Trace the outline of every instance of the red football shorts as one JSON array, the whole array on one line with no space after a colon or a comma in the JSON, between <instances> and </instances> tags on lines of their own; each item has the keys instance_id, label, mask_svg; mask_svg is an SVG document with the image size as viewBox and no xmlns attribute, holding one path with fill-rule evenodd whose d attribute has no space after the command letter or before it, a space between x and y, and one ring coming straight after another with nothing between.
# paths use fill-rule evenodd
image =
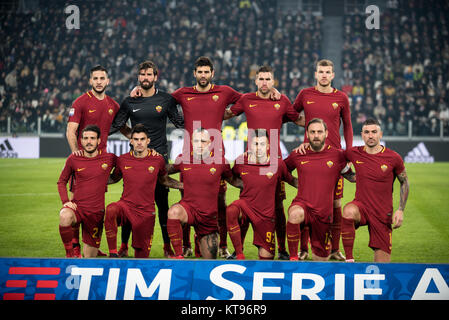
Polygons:
<instances>
[{"instance_id":1,"label":"red football shorts","mask_svg":"<svg viewBox=\"0 0 449 320\"><path fill-rule=\"evenodd\" d=\"M369 234L370 238L368 246L373 249L379 249L391 255L392 245L392 229L391 224L382 221L373 213L361 202L356 200L349 203L356 205L359 209L360 213L360 226L368 225Z\"/></svg>"},{"instance_id":2,"label":"red football shorts","mask_svg":"<svg viewBox=\"0 0 449 320\"><path fill-rule=\"evenodd\" d=\"M331 243L330 240L330 224L323 222L319 220L317 215L313 214L307 205L302 202L298 201L296 202L292 202L291 207L296 205L301 206L304 210L304 220L301 224L301 231L305 225L309 227L309 233L312 251L316 256L323 257L328 257L330 254Z\"/></svg>"},{"instance_id":3,"label":"red football shorts","mask_svg":"<svg viewBox=\"0 0 449 320\"><path fill-rule=\"evenodd\" d=\"M206 235L214 233L218 233L218 222L217 218L218 212L212 213L204 213L197 210L193 207L183 200L181 200L178 204L182 206L186 210L188 218L187 224L192 225L198 237L200 238Z\"/></svg>"},{"instance_id":4,"label":"red football shorts","mask_svg":"<svg viewBox=\"0 0 449 320\"><path fill-rule=\"evenodd\" d=\"M242 224L245 224L248 219L251 223L253 228L253 244L258 247L262 247L273 255L275 254L275 224L274 211L273 214L273 219L267 219L266 217L262 217L252 210L245 200L240 199L235 201L231 204L236 206L240 209L242 216Z\"/></svg>"}]
</instances>

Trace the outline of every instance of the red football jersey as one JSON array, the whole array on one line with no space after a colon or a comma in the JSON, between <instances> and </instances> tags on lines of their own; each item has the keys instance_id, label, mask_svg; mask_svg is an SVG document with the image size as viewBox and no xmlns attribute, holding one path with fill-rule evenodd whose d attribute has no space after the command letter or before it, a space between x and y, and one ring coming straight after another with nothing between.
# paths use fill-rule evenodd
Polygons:
<instances>
[{"instance_id":1,"label":"red football jersey","mask_svg":"<svg viewBox=\"0 0 449 320\"><path fill-rule=\"evenodd\" d=\"M234 103L240 98L241 94L228 86L222 85L215 85L213 84L208 92L200 92L194 87L184 87L179 89L172 93L172 95L182 107L185 129L189 135L185 135L185 139L191 139L194 128L194 121L199 123L195 123L195 128L215 129L220 132L220 141L221 139L221 131L224 114L227 106ZM189 144L184 143L184 147Z\"/></svg>"},{"instance_id":2,"label":"red football jersey","mask_svg":"<svg viewBox=\"0 0 449 320\"><path fill-rule=\"evenodd\" d=\"M123 154L117 159L117 164L113 174L115 176L123 177L123 192L120 200L122 200L132 207L138 209L138 211L146 213L155 213L155 207L154 202L156 185L159 176L163 176L166 174L165 161L161 155L152 156L150 152L145 158L136 158L131 150L131 152Z\"/></svg>"},{"instance_id":3,"label":"red football jersey","mask_svg":"<svg viewBox=\"0 0 449 320\"><path fill-rule=\"evenodd\" d=\"M364 146L350 148L346 152L346 157L354 165L356 173L356 189L355 200L359 201L368 207L373 214L384 223L392 224L393 202L393 184L396 176L403 172L405 168L401 156L392 150L385 147L383 147L382 151L376 154L367 154Z\"/></svg>"},{"instance_id":4,"label":"red football jersey","mask_svg":"<svg viewBox=\"0 0 449 320\"><path fill-rule=\"evenodd\" d=\"M115 116L119 109L119 104L110 97L106 95L104 99L100 100L95 97L91 91L89 91L77 98L73 103L69 113L68 122L74 122L79 124L77 135L78 139L78 146L80 150L82 149L81 142L81 131L88 125L93 124L98 126L101 132L100 137L101 140L98 149L106 151L108 135L109 134L110 128Z\"/></svg>"},{"instance_id":5,"label":"red football jersey","mask_svg":"<svg viewBox=\"0 0 449 320\"><path fill-rule=\"evenodd\" d=\"M183 158L180 154L176 159L174 165L175 170L179 172L184 186L183 200L199 212L206 214L217 214L218 210L218 196L220 185L220 180L230 177L233 175L229 165L223 157L219 163L204 163L206 162L196 163L200 160L193 160L191 156L188 161L183 162Z\"/></svg>"},{"instance_id":6,"label":"red football jersey","mask_svg":"<svg viewBox=\"0 0 449 320\"><path fill-rule=\"evenodd\" d=\"M100 151L95 158L89 158L82 156L71 155L67 158L64 169L61 173L57 183L60 196L62 203L69 202L66 185L72 175L73 175L76 182L76 188L74 188L73 202L79 207L92 211L99 211L104 210L105 200L105 194L108 180L110 173L115 166L117 157L113 154Z\"/></svg>"},{"instance_id":7,"label":"red football jersey","mask_svg":"<svg viewBox=\"0 0 449 320\"><path fill-rule=\"evenodd\" d=\"M298 192L293 202L298 201L305 203L311 212L317 216L320 221L327 223L331 223L333 214L333 203L335 187L342 171L346 165L346 159L343 150L335 148L326 144L324 150L320 152L314 152L309 146L306 150L306 154L302 155L293 151L286 160L285 158L285 163L289 171L296 169L298 176Z\"/></svg>"},{"instance_id":8,"label":"red football jersey","mask_svg":"<svg viewBox=\"0 0 449 320\"><path fill-rule=\"evenodd\" d=\"M291 121L296 121L299 115L293 108L289 99L284 95L282 95L279 101L261 98L257 92L251 92L243 95L230 109L235 115L239 115L244 112L246 116L248 129L267 129L269 136L271 129L276 130L278 139L277 142L278 156L281 156L280 147L280 132L283 122L284 116ZM270 141L271 148L273 149L274 143Z\"/></svg>"},{"instance_id":9,"label":"red football jersey","mask_svg":"<svg viewBox=\"0 0 449 320\"><path fill-rule=\"evenodd\" d=\"M293 181L293 177L287 169L282 159L277 158L277 163L274 168L266 173L265 173L260 169L269 167L271 163L263 164L249 164L247 156L241 155L236 161L233 170L234 174L240 176L245 186L240 194L240 199L245 200L254 212L262 219L275 219L275 193L277 185L279 181L286 181L291 183Z\"/></svg>"},{"instance_id":10,"label":"red football jersey","mask_svg":"<svg viewBox=\"0 0 449 320\"><path fill-rule=\"evenodd\" d=\"M304 109L306 127L311 118L321 118L326 123L328 130L328 136L325 143L339 149L341 148L340 126L340 121L343 120L343 125L345 141L347 148L352 147L353 137L350 109L348 97L344 92L334 89L332 93L322 93L314 87L310 87L300 91L294 102L293 106L296 111L300 112ZM307 142L308 140L305 133L304 141Z\"/></svg>"}]
</instances>

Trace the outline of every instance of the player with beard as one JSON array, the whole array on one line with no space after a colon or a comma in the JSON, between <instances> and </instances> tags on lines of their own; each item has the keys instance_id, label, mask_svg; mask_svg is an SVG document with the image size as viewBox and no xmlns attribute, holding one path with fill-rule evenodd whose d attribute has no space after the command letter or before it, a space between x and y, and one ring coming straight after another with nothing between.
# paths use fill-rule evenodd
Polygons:
<instances>
[{"instance_id":1,"label":"player with beard","mask_svg":"<svg viewBox=\"0 0 449 320\"><path fill-rule=\"evenodd\" d=\"M150 141L149 147L155 150L162 155L166 163L168 163L168 145L166 135L167 118L178 128L184 128L184 121L182 115L178 112L176 100L169 94L156 88L155 85L158 79L158 67L151 61L143 61L138 68L138 80L141 92L140 96L125 98L111 126L110 134L119 131L129 139L131 138L131 130L126 124L129 119L133 128L136 124L143 124L148 134ZM169 188L157 182L155 193L155 201L158 208L158 215L164 243L164 255L169 256L173 255L166 227L167 219L167 213L169 208L168 199ZM122 244L119 252L119 256L127 256L130 229L126 225L122 227Z\"/></svg>"},{"instance_id":2,"label":"player with beard","mask_svg":"<svg viewBox=\"0 0 449 320\"><path fill-rule=\"evenodd\" d=\"M101 132L99 127L95 125L88 125L82 131L82 135L81 144L83 149L81 155L71 154L67 159L63 170L60 175L58 182L58 190L63 206L59 215L60 219L59 228L60 235L66 251L66 257L78 257L73 247L72 241L73 235L72 226L82 224L82 237L84 245L83 252L85 257L96 257L100 244L103 227L103 222L105 211L105 193L106 187L111 170L115 167L117 157L98 148L101 143ZM72 176L74 176L77 182L73 195L73 199L69 199L66 186Z\"/></svg>"},{"instance_id":3,"label":"player with beard","mask_svg":"<svg viewBox=\"0 0 449 320\"><path fill-rule=\"evenodd\" d=\"M345 93L334 88L331 85L335 75L332 61L324 59L317 62L315 74L316 84L314 87L306 88L300 91L294 102L293 107L299 112L304 111L306 126L312 118L320 118L325 122L328 128L328 135L326 143L337 149L341 149L340 127L340 123L343 122L343 132L346 145L346 150L352 146L353 138L349 101ZM343 177L340 177L335 190L333 209L333 222L331 228L331 246L332 244L331 259L343 261L346 259L339 250L339 246L341 231L341 200L343 197ZM308 256L308 232L306 228L302 234L300 259L303 260ZM298 149L303 154L308 141L307 136L305 133L304 142Z\"/></svg>"},{"instance_id":4,"label":"player with beard","mask_svg":"<svg viewBox=\"0 0 449 320\"><path fill-rule=\"evenodd\" d=\"M88 125L97 125L100 129L102 139L98 149L106 153L108 134L112 123L116 114L119 109L118 103L105 94L106 89L110 82L107 69L99 65L92 68L90 72L89 84L91 85L91 90L83 94L74 101L70 110L66 132L66 137L72 153L79 156L83 155L81 140L81 131ZM73 244L75 252L75 256L81 257L79 241L79 226L75 225L73 235ZM76 181L72 177L70 180L70 191L75 193ZM106 255L100 251L98 255Z\"/></svg>"},{"instance_id":5,"label":"player with beard","mask_svg":"<svg viewBox=\"0 0 449 320\"><path fill-rule=\"evenodd\" d=\"M296 169L298 176L298 193L288 210L287 233L287 239L290 256L290 260L298 260L298 247L300 236L300 223L309 227L313 261L328 261L330 254L330 228L333 216L333 199L336 184L341 175L355 183L355 175L347 164L344 151L325 143L328 133L327 127L323 119L315 118L310 120L306 128L306 133L310 144L304 155L293 151L284 162L290 171Z\"/></svg>"}]
</instances>

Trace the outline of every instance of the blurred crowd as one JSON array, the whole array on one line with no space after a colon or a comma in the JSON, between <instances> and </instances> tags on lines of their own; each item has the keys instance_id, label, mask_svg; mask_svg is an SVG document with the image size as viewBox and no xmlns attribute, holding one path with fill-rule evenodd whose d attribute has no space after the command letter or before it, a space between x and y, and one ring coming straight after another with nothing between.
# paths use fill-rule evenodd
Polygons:
<instances>
[{"instance_id":1,"label":"blurred crowd","mask_svg":"<svg viewBox=\"0 0 449 320\"><path fill-rule=\"evenodd\" d=\"M449 106L449 76L449 4L445 1L432 0L428 1L395 1L396 5L390 6L380 17L380 29L367 29L365 23L367 15L363 13L344 16L344 36L342 70L343 76L340 86L350 97L354 132L360 132L363 121L368 117L374 116L383 124L384 135L408 135L409 119L412 124L412 134L424 136L440 136L440 121L443 122L445 130L444 135L448 136Z\"/></svg>"},{"instance_id":2,"label":"blurred crowd","mask_svg":"<svg viewBox=\"0 0 449 320\"><path fill-rule=\"evenodd\" d=\"M0 132L5 132L10 117L12 133L37 132L37 117L41 118L41 132L65 132L68 111L73 100L89 89L88 80L90 67L100 64L108 68L111 83L106 93L120 103L137 83L137 64L147 59L155 61L159 68L158 88L171 92L180 87L194 85L192 70L193 63L198 56L207 55L213 59L216 70L215 83L229 85L241 92L255 91L254 74L260 64L269 64L274 67L277 88L293 102L300 89L314 85L314 63L321 58L322 17L308 13L286 14L279 11L275 0L187 0L69 1L80 9L80 29L67 29L65 9L69 4L61 1L39 0L39 8L27 12L2 14L0 32L3 41L0 52ZM381 121L386 135L407 135L409 119L413 124L413 135L440 135L440 121L444 122L447 131L449 118L448 97L449 84L448 3L439 0L391 1L397 3L381 13L379 30L365 28L365 12L344 16L344 38L341 82L333 84L347 93L350 98L354 133L360 132L361 122L373 115ZM230 119L227 124L237 127L242 117Z\"/></svg>"},{"instance_id":3,"label":"blurred crowd","mask_svg":"<svg viewBox=\"0 0 449 320\"><path fill-rule=\"evenodd\" d=\"M63 12L68 3L41 0L39 10L25 14L12 13L2 17L0 32L3 43L0 49L3 58L0 64L0 131L6 131L7 117L11 117L12 132L36 132L37 117L42 117L41 132L61 132L65 130L67 114L73 100L88 89L89 68L99 63L108 68L111 83L106 92L120 103L137 83L137 65L145 59L154 60L160 69L158 88L171 92L180 87L194 85L193 64L198 56L207 55L213 59L216 71L215 83L229 85L241 92L255 91L254 78L258 65L271 64L275 69L276 87L293 100L302 87L310 86L313 81L313 65L320 56L321 32L321 18L302 14L283 14L277 10L276 1L264 0L238 1L198 0L156 1L142 0L120 1L71 1L70 4L77 4L80 11L80 29L66 29L66 19L69 15Z\"/></svg>"}]
</instances>

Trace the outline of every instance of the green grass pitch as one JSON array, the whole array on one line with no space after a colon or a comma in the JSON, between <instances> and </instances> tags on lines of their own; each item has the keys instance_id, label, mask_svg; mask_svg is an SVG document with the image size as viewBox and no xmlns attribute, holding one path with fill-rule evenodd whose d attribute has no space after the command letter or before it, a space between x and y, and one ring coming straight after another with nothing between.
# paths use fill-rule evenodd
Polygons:
<instances>
[{"instance_id":1,"label":"green grass pitch","mask_svg":"<svg viewBox=\"0 0 449 320\"><path fill-rule=\"evenodd\" d=\"M0 257L64 257L64 251L58 231L58 215L61 205L57 190L56 182L66 159L43 158L34 160L24 159L0 159ZM393 243L392 262L423 263L449 263L449 163L437 163L433 164L406 164L410 185L410 192L405 214L403 226L393 231ZM362 227L357 230L354 251L355 260L368 262L373 260L373 252L368 246L368 236L367 227ZM150 258L163 258L161 230L157 221ZM257 250L252 244L252 229L250 228L244 244L245 252L248 259L257 259ZM122 182L110 186L106 198L106 204L119 200L122 189ZM355 186L345 180L343 205L352 200L354 196ZM296 193L295 188L286 185L287 198L284 202L284 208L287 209ZM238 198L238 190L228 184L227 200L228 204ZM169 205L179 201L181 195L176 189L169 192ZM399 184L396 180L394 188L394 210L398 204ZM104 231L100 250L108 252ZM232 244L228 236L229 251L233 251ZM134 252L130 247L130 256Z\"/></svg>"}]
</instances>

